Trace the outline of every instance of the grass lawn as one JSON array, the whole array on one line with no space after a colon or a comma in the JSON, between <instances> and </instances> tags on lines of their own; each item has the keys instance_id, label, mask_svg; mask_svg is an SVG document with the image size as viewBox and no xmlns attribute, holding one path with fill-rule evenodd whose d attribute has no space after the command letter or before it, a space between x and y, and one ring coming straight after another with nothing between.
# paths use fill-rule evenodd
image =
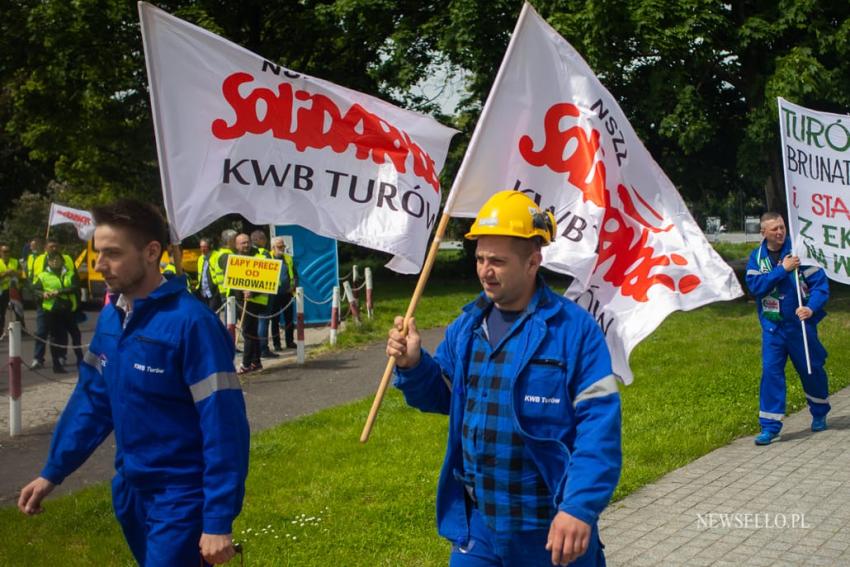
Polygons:
<instances>
[{"instance_id":1,"label":"grass lawn","mask_svg":"<svg viewBox=\"0 0 850 567\"><path fill-rule=\"evenodd\" d=\"M246 565L445 566L449 547L437 537L434 522L435 485L443 455L446 432L446 419L409 409L395 390L389 392L368 445L357 443L372 398L323 411L254 436L245 506L234 533L245 545ZM753 303L742 300L671 315L659 329L637 347L630 358L635 384L623 390L625 467L615 498L619 498L739 436L756 433L760 366L760 334ZM47 502L45 515L29 519L10 508L0 510L0 565L132 565L131 559L114 520L107 486L99 486ZM833 286L834 294L819 332L830 354L827 365L833 392L848 385L850 378L843 368L850 367L850 289ZM475 295L477 283L446 278L431 283L420 306L418 321L423 328L452 319L461 303ZM401 279L376 287L376 322L363 330L361 340L382 340L392 316L404 311L414 284ZM798 380L789 365L789 413L806 406ZM341 344L357 343L354 332L340 334Z\"/></svg>"}]
</instances>

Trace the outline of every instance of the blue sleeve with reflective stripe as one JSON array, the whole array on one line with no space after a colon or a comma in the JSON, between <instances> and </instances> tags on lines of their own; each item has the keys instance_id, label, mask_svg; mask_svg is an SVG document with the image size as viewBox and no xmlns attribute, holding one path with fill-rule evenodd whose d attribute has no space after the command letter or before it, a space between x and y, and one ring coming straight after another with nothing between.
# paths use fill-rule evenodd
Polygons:
<instances>
[{"instance_id":1,"label":"blue sleeve with reflective stripe","mask_svg":"<svg viewBox=\"0 0 850 567\"><path fill-rule=\"evenodd\" d=\"M815 272L805 277L806 283L809 287L810 296L806 305L815 312L823 309L829 298L829 286L827 278L823 269L817 269ZM800 270L804 270L807 268L801 267Z\"/></svg>"},{"instance_id":2,"label":"blue sleeve with reflective stripe","mask_svg":"<svg viewBox=\"0 0 850 567\"><path fill-rule=\"evenodd\" d=\"M571 359L575 368L570 377L570 393L575 406L576 434L561 502L559 509L591 525L595 523L602 511L608 504L618 483L622 466L621 431L621 408L618 387L612 372L610 356L602 332L590 316L582 316L577 323L581 330L571 336L581 337L575 344Z\"/></svg>"},{"instance_id":3,"label":"blue sleeve with reflective stripe","mask_svg":"<svg viewBox=\"0 0 850 567\"><path fill-rule=\"evenodd\" d=\"M203 438L204 472L204 494L203 529L206 534L232 534L232 523L241 511L248 468L250 434L243 394L233 365L234 349L231 335L211 312L203 312L188 325L188 334L183 343L184 348L183 359L184 379L189 387L198 410Z\"/></svg>"},{"instance_id":4,"label":"blue sleeve with reflective stripe","mask_svg":"<svg viewBox=\"0 0 850 567\"><path fill-rule=\"evenodd\" d=\"M80 365L78 382L54 430L46 465L40 475L56 484L60 484L64 479L81 466L110 433L113 429L112 411L105 382L100 372L88 362L92 355L88 353L84 362Z\"/></svg>"}]
</instances>

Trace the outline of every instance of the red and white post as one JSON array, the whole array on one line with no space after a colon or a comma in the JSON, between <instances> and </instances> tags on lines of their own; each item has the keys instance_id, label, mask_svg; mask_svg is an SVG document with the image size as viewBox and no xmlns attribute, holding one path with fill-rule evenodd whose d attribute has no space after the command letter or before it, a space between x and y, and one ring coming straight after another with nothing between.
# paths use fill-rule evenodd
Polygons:
<instances>
[{"instance_id":1,"label":"red and white post","mask_svg":"<svg viewBox=\"0 0 850 567\"><path fill-rule=\"evenodd\" d=\"M9 416L10 436L14 437L21 434L22 427L21 408L22 382L21 379L21 368L22 363L21 356L21 324L19 321L9 322Z\"/></svg>"},{"instance_id":2,"label":"red and white post","mask_svg":"<svg viewBox=\"0 0 850 567\"><path fill-rule=\"evenodd\" d=\"M331 317L329 341L330 345L335 345L337 341L337 336L339 323L340 293L339 286L334 286L333 288Z\"/></svg>"},{"instance_id":3,"label":"red and white post","mask_svg":"<svg viewBox=\"0 0 850 567\"><path fill-rule=\"evenodd\" d=\"M344 291L347 300L349 304L349 309L354 322L358 325L362 324L361 323L357 298L354 295L351 284L347 281L343 282Z\"/></svg>"},{"instance_id":4,"label":"red and white post","mask_svg":"<svg viewBox=\"0 0 850 567\"><path fill-rule=\"evenodd\" d=\"M372 320L373 314L373 281L371 268L367 267L365 270L366 300L367 317Z\"/></svg>"},{"instance_id":5,"label":"red and white post","mask_svg":"<svg viewBox=\"0 0 850 567\"><path fill-rule=\"evenodd\" d=\"M228 296L226 299L225 315L226 327L236 345L236 300L235 296Z\"/></svg>"},{"instance_id":6,"label":"red and white post","mask_svg":"<svg viewBox=\"0 0 850 567\"><path fill-rule=\"evenodd\" d=\"M296 294L296 355L298 364L304 364L305 360L305 342L304 319L304 287L296 287Z\"/></svg>"}]
</instances>

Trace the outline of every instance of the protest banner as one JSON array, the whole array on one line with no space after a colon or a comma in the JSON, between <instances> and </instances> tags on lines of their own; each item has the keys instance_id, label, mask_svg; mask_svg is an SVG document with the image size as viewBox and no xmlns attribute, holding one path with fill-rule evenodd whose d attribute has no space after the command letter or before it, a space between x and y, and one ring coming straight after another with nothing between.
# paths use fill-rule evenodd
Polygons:
<instances>
[{"instance_id":1,"label":"protest banner","mask_svg":"<svg viewBox=\"0 0 850 567\"><path fill-rule=\"evenodd\" d=\"M850 177L850 116L817 111L794 104L778 97L780 130L789 220L788 232L793 244L793 253L800 257L802 265L822 267L830 279L850 285Z\"/></svg>"},{"instance_id":2,"label":"protest banner","mask_svg":"<svg viewBox=\"0 0 850 567\"><path fill-rule=\"evenodd\" d=\"M628 364L629 352L675 309L691 310L710 302L738 297L744 294L731 268L717 255L689 213L678 192L636 136L620 107L577 52L526 3L523 9L449 195L419 281L404 318L403 335L414 312L450 216L474 218L485 201L496 192L511 188L528 194L539 205L554 212L559 231L553 243L544 249L544 266L576 277L567 294L593 315L605 335L615 374L626 384L634 379ZM390 357L359 440L367 442L395 363Z\"/></svg>"},{"instance_id":3,"label":"protest banner","mask_svg":"<svg viewBox=\"0 0 850 567\"><path fill-rule=\"evenodd\" d=\"M638 138L621 108L580 55L526 3L445 207L451 217L474 217L483 203L496 191L512 188L525 193L556 216L559 236L544 251L544 266L575 277L566 294L592 314L604 332L611 353L615 373L626 383L633 381L627 358L634 347L675 310L690 310L715 301L732 299L744 294L732 270L713 249L691 215L678 192Z\"/></svg>"},{"instance_id":4,"label":"protest banner","mask_svg":"<svg viewBox=\"0 0 850 567\"><path fill-rule=\"evenodd\" d=\"M90 212L61 205L52 202L50 209L48 226L52 226L66 223L70 223L75 226L78 236L81 240L86 241L92 238L95 228L93 218Z\"/></svg>"},{"instance_id":5,"label":"protest banner","mask_svg":"<svg viewBox=\"0 0 850 567\"><path fill-rule=\"evenodd\" d=\"M374 97L288 69L142 1L139 6L165 205L175 239L191 235L227 213L239 213L255 224L297 224L318 234L394 254L387 267L402 273L418 273L440 204L439 176L454 131L424 115L402 109Z\"/></svg>"},{"instance_id":6,"label":"protest banner","mask_svg":"<svg viewBox=\"0 0 850 567\"><path fill-rule=\"evenodd\" d=\"M270 294L276 294L278 290L280 274L283 262L282 260L230 254L227 259L223 287L233 289Z\"/></svg>"}]
</instances>

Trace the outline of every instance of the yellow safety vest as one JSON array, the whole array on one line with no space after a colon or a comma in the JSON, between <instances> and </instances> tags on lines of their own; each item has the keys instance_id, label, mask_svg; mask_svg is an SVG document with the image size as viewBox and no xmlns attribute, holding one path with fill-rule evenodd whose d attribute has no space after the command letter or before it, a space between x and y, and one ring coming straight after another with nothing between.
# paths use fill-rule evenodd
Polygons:
<instances>
[{"instance_id":1,"label":"yellow safety vest","mask_svg":"<svg viewBox=\"0 0 850 567\"><path fill-rule=\"evenodd\" d=\"M7 263L0 259L0 272L5 272L8 270L14 270L17 274L13 276L0 276L0 292L10 289L12 280L18 276L20 272L18 259L10 257L8 263Z\"/></svg>"},{"instance_id":2,"label":"yellow safety vest","mask_svg":"<svg viewBox=\"0 0 850 567\"><path fill-rule=\"evenodd\" d=\"M63 270L62 274L56 274L48 269L40 273L36 280L42 283L43 291L50 292L73 287L74 283L74 273L67 270ZM70 311L73 312L77 310L77 298L74 292L63 293L56 297L42 298L42 309L45 311L50 311L54 308L57 298L67 300L70 305Z\"/></svg>"},{"instance_id":3,"label":"yellow safety vest","mask_svg":"<svg viewBox=\"0 0 850 567\"><path fill-rule=\"evenodd\" d=\"M26 265L26 277L33 281L35 280L35 275L33 271L35 262L39 255L35 253L31 253L27 256Z\"/></svg>"},{"instance_id":4,"label":"yellow safety vest","mask_svg":"<svg viewBox=\"0 0 850 567\"><path fill-rule=\"evenodd\" d=\"M213 281L219 289L221 294L225 296L229 294L229 289L223 286L225 271L226 266L220 266L220 260L222 255L229 254L233 254L234 252L228 248L223 247L212 252L210 260L210 273Z\"/></svg>"}]
</instances>

